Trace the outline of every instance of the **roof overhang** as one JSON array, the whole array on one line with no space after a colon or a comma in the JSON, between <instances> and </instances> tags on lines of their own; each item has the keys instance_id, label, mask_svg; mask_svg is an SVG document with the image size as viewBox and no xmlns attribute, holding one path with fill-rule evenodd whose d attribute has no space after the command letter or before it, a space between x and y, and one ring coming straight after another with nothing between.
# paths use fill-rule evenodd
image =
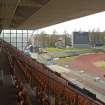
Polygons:
<instances>
[{"instance_id":1,"label":"roof overhang","mask_svg":"<svg viewBox=\"0 0 105 105\"><path fill-rule=\"evenodd\" d=\"M77 18L89 15L91 14L100 12L105 11L105 0L0 0L3 2L0 2L0 24L2 27L3 28L12 28L29 29L37 29L42 28L47 26L52 25L63 22Z\"/></svg>"}]
</instances>

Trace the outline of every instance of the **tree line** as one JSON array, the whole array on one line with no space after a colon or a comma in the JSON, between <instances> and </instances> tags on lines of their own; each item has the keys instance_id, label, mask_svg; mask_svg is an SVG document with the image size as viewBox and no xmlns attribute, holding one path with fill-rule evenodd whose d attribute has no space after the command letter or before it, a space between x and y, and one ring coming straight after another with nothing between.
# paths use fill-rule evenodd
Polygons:
<instances>
[{"instance_id":1,"label":"tree line","mask_svg":"<svg viewBox=\"0 0 105 105\"><path fill-rule=\"evenodd\" d=\"M61 41L64 45L64 47L72 45L71 44L71 38L70 34L65 31L64 32L62 35L57 33L55 30L54 30L52 34L47 34L45 33L47 32L43 31L39 34L32 35L29 40L29 41L33 46L38 47L44 48L47 47L56 47L56 42Z\"/></svg>"},{"instance_id":2,"label":"tree line","mask_svg":"<svg viewBox=\"0 0 105 105\"><path fill-rule=\"evenodd\" d=\"M29 39L29 41L33 46L38 47L44 48L47 47L56 47L56 42L60 40L61 40L64 45L64 47L69 46L73 45L72 44L72 40L71 42L72 38L72 35L71 35L66 31L63 32L63 34L58 34L56 30L54 30L52 34L48 34L44 31L41 32L37 34L32 35ZM89 43L92 47L104 45L105 43L105 32L101 32L97 31L98 32L93 31L89 32L91 31L87 32L89 33L88 37L89 35Z\"/></svg>"}]
</instances>

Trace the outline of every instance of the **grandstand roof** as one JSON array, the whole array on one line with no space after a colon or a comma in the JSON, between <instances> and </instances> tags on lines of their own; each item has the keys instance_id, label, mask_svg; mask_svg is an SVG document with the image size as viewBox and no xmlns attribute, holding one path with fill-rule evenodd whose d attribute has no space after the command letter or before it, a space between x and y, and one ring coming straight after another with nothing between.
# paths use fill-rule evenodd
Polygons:
<instances>
[{"instance_id":1,"label":"grandstand roof","mask_svg":"<svg viewBox=\"0 0 105 105\"><path fill-rule=\"evenodd\" d=\"M104 11L105 9L105 0L0 0L0 27L2 28L6 28L6 29L10 28L14 28L31 29L36 29L51 25L55 24L69 20L84 16L99 12Z\"/></svg>"}]
</instances>

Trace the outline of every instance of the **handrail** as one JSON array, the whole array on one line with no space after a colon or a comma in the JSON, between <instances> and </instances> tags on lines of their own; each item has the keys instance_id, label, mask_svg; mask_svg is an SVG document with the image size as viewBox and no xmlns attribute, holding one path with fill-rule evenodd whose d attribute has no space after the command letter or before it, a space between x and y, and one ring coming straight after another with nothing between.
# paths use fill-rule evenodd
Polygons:
<instances>
[{"instance_id":1,"label":"handrail","mask_svg":"<svg viewBox=\"0 0 105 105\"><path fill-rule=\"evenodd\" d=\"M105 103L100 100L96 98L91 97L84 93L84 90L83 90L78 87L76 89L76 86L69 81L67 80L59 74L55 72L54 72L50 69L44 65L35 60L34 60L31 58L27 56L22 52L20 51L15 49L15 47L11 46L11 45L4 41L1 42L3 43L0 43L2 47L5 51L5 52L9 52L9 57L11 54L12 59L14 59L17 63L17 64L21 69L24 73L27 78L28 80L29 78L29 84L31 84L31 79L33 78L37 81L39 85L37 86L41 89L40 90L42 89L42 91L47 93L48 91L54 95L56 99L58 99L62 104L60 105L64 105L64 101L66 101L66 102L71 104L72 103L74 105L105 105Z\"/></svg>"}]
</instances>

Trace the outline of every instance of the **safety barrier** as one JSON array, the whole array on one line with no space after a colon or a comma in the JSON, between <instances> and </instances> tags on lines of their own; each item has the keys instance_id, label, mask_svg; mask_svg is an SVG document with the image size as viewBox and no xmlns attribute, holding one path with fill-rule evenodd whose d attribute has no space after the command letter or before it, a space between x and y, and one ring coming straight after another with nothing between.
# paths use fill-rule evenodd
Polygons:
<instances>
[{"instance_id":1,"label":"safety barrier","mask_svg":"<svg viewBox=\"0 0 105 105\"><path fill-rule=\"evenodd\" d=\"M36 87L36 95L37 99L41 105L105 105L105 103L95 97L90 96L84 93L83 90L79 89L79 87L77 88L67 80L60 75L59 73L55 72L54 72L48 68L44 65L29 57L23 54L25 53L18 51L14 48L14 47L7 43L3 41L2 40L2 44L0 46L2 46L2 47L8 55L9 60L11 67L13 71L14 72L15 72L14 67L14 62L19 66L21 70L24 74L25 78L27 79L27 83L29 83L32 88Z\"/></svg>"}]
</instances>

